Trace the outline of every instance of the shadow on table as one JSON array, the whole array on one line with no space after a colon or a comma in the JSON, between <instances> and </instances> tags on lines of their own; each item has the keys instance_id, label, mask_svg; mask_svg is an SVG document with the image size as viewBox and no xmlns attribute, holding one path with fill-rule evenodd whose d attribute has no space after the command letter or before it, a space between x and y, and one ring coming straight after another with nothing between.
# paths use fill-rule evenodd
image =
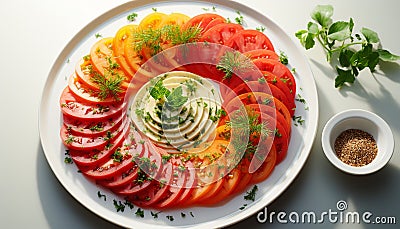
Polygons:
<instances>
[{"instance_id":1,"label":"shadow on table","mask_svg":"<svg viewBox=\"0 0 400 229\"><path fill-rule=\"evenodd\" d=\"M110 229L119 227L104 220L88 210L70 195L58 181L48 164L44 155L44 153L40 143L39 143L37 151L37 169L38 191L43 211L48 223L49 228L66 229L83 229L96 228L100 229L105 228Z\"/></svg>"}]
</instances>

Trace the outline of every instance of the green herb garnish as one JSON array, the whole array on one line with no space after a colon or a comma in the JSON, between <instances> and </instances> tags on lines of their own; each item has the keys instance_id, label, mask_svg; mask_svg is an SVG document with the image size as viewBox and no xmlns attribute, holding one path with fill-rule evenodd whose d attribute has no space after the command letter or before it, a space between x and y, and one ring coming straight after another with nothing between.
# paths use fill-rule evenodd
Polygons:
<instances>
[{"instance_id":1,"label":"green herb garnish","mask_svg":"<svg viewBox=\"0 0 400 229\"><path fill-rule=\"evenodd\" d=\"M235 52L231 51L228 51L224 53L216 67L219 70L223 71L225 74L224 79L229 79L232 77L233 73L238 74L254 69L254 65L251 61L251 60L241 53L236 51Z\"/></svg>"},{"instance_id":2,"label":"green herb garnish","mask_svg":"<svg viewBox=\"0 0 400 229\"><path fill-rule=\"evenodd\" d=\"M134 12L132 13L127 16L127 20L131 22L135 21L138 15L138 14Z\"/></svg>"},{"instance_id":3,"label":"green herb garnish","mask_svg":"<svg viewBox=\"0 0 400 229\"><path fill-rule=\"evenodd\" d=\"M287 65L289 63L287 55L282 51L280 51L279 58L280 62L285 65Z\"/></svg>"},{"instance_id":4,"label":"green herb garnish","mask_svg":"<svg viewBox=\"0 0 400 229\"><path fill-rule=\"evenodd\" d=\"M67 155L64 159L64 163L68 164L72 164L73 162L72 158L68 156Z\"/></svg>"},{"instance_id":5,"label":"green herb garnish","mask_svg":"<svg viewBox=\"0 0 400 229\"><path fill-rule=\"evenodd\" d=\"M124 212L125 208L125 205L120 201L116 202L118 201L114 199L113 202L114 206L118 213L119 211Z\"/></svg>"},{"instance_id":6,"label":"green herb garnish","mask_svg":"<svg viewBox=\"0 0 400 229\"><path fill-rule=\"evenodd\" d=\"M376 45L380 46L380 40L376 32L366 28L361 29L361 35L357 33L353 36L353 31L354 23L352 18L347 21L340 21L332 22L333 8L331 5L318 5L310 15L314 21L308 23L306 30L300 30L294 34L300 41L303 46L307 49L313 48L316 40L322 45L326 52L328 62L332 62L333 57L339 63L336 67L337 75L335 79L335 88L341 87L347 83L353 83L361 70L365 68L369 68L370 72L374 72L377 65L382 61L388 61L392 62L400 60L400 56L395 55L386 50L379 48L375 48Z\"/></svg>"},{"instance_id":7,"label":"green herb garnish","mask_svg":"<svg viewBox=\"0 0 400 229\"><path fill-rule=\"evenodd\" d=\"M154 219L158 218L158 214L162 212L155 212L151 211L151 217L152 215Z\"/></svg>"},{"instance_id":8,"label":"green herb garnish","mask_svg":"<svg viewBox=\"0 0 400 229\"><path fill-rule=\"evenodd\" d=\"M97 193L98 198L103 198L104 201L106 201L106 195L102 194L99 190Z\"/></svg>"},{"instance_id":9,"label":"green herb garnish","mask_svg":"<svg viewBox=\"0 0 400 229\"><path fill-rule=\"evenodd\" d=\"M95 83L99 86L99 91L98 96L100 100L104 100L110 97L114 98L117 102L118 101L120 100L119 96L123 91L121 87L122 82L124 81L124 77L118 74L112 75L109 71L105 71L105 75L102 75L96 72L93 76L92 75L91 81Z\"/></svg>"},{"instance_id":10,"label":"green herb garnish","mask_svg":"<svg viewBox=\"0 0 400 229\"><path fill-rule=\"evenodd\" d=\"M245 200L248 200L255 201L255 197L256 193L258 190L258 189L257 185L254 185L252 189L250 191L246 192L246 195L244 197Z\"/></svg>"},{"instance_id":11,"label":"green herb garnish","mask_svg":"<svg viewBox=\"0 0 400 229\"><path fill-rule=\"evenodd\" d=\"M139 217L144 218L144 210L143 210L140 208L139 207L135 213L135 215Z\"/></svg>"},{"instance_id":12,"label":"green herb garnish","mask_svg":"<svg viewBox=\"0 0 400 229\"><path fill-rule=\"evenodd\" d=\"M235 18L236 23L240 25L243 25L244 21L244 19L240 12L241 11L236 11L236 12L238 16L236 17Z\"/></svg>"}]
</instances>

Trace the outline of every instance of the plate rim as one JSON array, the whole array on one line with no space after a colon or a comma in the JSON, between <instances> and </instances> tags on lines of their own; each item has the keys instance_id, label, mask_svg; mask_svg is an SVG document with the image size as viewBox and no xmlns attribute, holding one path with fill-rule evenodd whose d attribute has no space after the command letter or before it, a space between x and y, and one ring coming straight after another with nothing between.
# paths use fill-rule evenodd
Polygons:
<instances>
[{"instance_id":1,"label":"plate rim","mask_svg":"<svg viewBox=\"0 0 400 229\"><path fill-rule=\"evenodd\" d=\"M194 227L208 227L206 226L219 227L228 226L239 222L253 215L278 198L294 181L304 166L309 156L316 137L318 127L319 113L318 93L313 72L308 59L298 43L294 42L292 38L272 19L267 15L261 13L257 10L235 1L229 0L217 0L213 1L207 0L196 1L180 0L172 2L167 0L133 0L118 5L98 16L89 22L72 37L64 47L55 60L47 76L42 92L38 115L38 122L40 142L47 162L58 181L69 194L83 206L99 217L119 226L131 227L136 225L125 225L121 222L117 222L104 215L93 206L88 206L84 204L84 200L72 190L67 187L66 183L60 173L55 169L55 165L49 159L44 139L46 134L42 132L44 123L42 111L45 109L47 103L46 96L49 92L57 78L58 73L67 58L69 53L91 32L100 25L117 16L135 8L142 7L156 3L174 3L191 2L220 5L232 9L241 9L240 11L248 14L252 14L252 17L269 21L273 27L278 28L294 46L303 58L304 65L312 80L307 87L311 87L312 94L315 98L312 100L315 104L315 119L307 121L311 124L308 128L311 133L310 143L306 144L300 155L296 161L297 163L293 169L293 175L286 178L284 182L279 183L279 191L270 198L268 203L259 201L248 208L232 217L226 216L210 222L195 224ZM152 228L162 228L171 227L171 225L152 225ZM137 226L149 226L149 224L137 221Z\"/></svg>"}]
</instances>

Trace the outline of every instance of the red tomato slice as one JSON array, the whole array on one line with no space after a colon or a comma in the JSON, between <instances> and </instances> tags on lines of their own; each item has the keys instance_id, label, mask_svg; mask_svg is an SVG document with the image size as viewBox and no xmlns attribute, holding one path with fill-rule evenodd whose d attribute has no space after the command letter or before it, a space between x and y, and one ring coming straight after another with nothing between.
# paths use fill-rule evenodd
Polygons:
<instances>
[{"instance_id":1,"label":"red tomato slice","mask_svg":"<svg viewBox=\"0 0 400 229\"><path fill-rule=\"evenodd\" d=\"M250 174L252 178L251 181L251 183L259 183L267 179L270 175L274 169L276 164L277 156L276 150L274 146L273 146L269 152L267 157L266 159L261 166L255 172Z\"/></svg>"},{"instance_id":2,"label":"red tomato slice","mask_svg":"<svg viewBox=\"0 0 400 229\"><path fill-rule=\"evenodd\" d=\"M195 169L194 168L192 162L188 161L185 165L186 169L184 172L186 174L186 178L184 187L185 187L181 194L178 197L175 202L176 202L175 206L185 206L187 205L187 201L191 196L192 191L194 190L197 185Z\"/></svg>"},{"instance_id":3,"label":"red tomato slice","mask_svg":"<svg viewBox=\"0 0 400 229\"><path fill-rule=\"evenodd\" d=\"M285 95L289 100L293 100L294 102L294 94L291 93L291 90L288 84L283 82L283 81L287 82L284 80L282 81L280 78L270 72L266 71L261 71L262 75L263 75L265 80L270 83L278 87Z\"/></svg>"},{"instance_id":4,"label":"red tomato slice","mask_svg":"<svg viewBox=\"0 0 400 229\"><path fill-rule=\"evenodd\" d=\"M277 157L276 164L279 164L286 156L288 151L289 141L289 136L285 130L283 129L278 129L278 131L279 132L275 133L274 143L276 150Z\"/></svg>"},{"instance_id":5,"label":"red tomato slice","mask_svg":"<svg viewBox=\"0 0 400 229\"><path fill-rule=\"evenodd\" d=\"M274 51L265 49L257 49L249 51L248 51L242 54L248 57L252 60L261 58L274 59L279 61L279 57Z\"/></svg>"},{"instance_id":6,"label":"red tomato slice","mask_svg":"<svg viewBox=\"0 0 400 229\"><path fill-rule=\"evenodd\" d=\"M125 125L121 125L117 130L107 132L105 135L99 136L82 136L74 134L71 133L68 129L66 125L62 125L60 133L60 135L64 145L69 149L72 150L86 150L90 151L91 150L96 149L100 150L107 146L107 144L108 144L124 132Z\"/></svg>"},{"instance_id":7,"label":"red tomato slice","mask_svg":"<svg viewBox=\"0 0 400 229\"><path fill-rule=\"evenodd\" d=\"M166 194L165 195L155 206L156 208L161 209L170 208L176 206L178 200L185 189L186 177L187 173L185 172L186 168L182 163L179 159L171 165L173 165L173 177L168 189ZM182 170L182 168L185 168L185 170Z\"/></svg>"},{"instance_id":8,"label":"red tomato slice","mask_svg":"<svg viewBox=\"0 0 400 229\"><path fill-rule=\"evenodd\" d=\"M203 14L197 15L188 20L183 26L184 29L187 29L191 27L197 27L197 26L201 28L203 34L206 30L207 32L207 27L213 20L218 19L225 21L225 18L217 14L209 13L205 13Z\"/></svg>"},{"instance_id":9,"label":"red tomato slice","mask_svg":"<svg viewBox=\"0 0 400 229\"><path fill-rule=\"evenodd\" d=\"M125 171L120 174L118 174L109 179L105 180L100 180L96 182L98 184L102 186L110 189L114 189L119 188L125 186L129 183L136 179L138 176L138 172L139 170L137 165L132 163L132 167L127 167L127 171Z\"/></svg>"},{"instance_id":10,"label":"red tomato slice","mask_svg":"<svg viewBox=\"0 0 400 229\"><path fill-rule=\"evenodd\" d=\"M166 164L159 168L162 172L161 173L162 175L159 180L155 180L153 181L151 186L143 192L141 192L137 194L128 196L127 199L131 202L138 206L145 207L154 205L162 199L166 194L169 189L173 176L172 171L172 164Z\"/></svg>"},{"instance_id":11,"label":"red tomato slice","mask_svg":"<svg viewBox=\"0 0 400 229\"><path fill-rule=\"evenodd\" d=\"M81 168L82 173L90 178L97 180L104 180L109 179L117 174L121 174L123 172L128 170L133 167L134 163L132 159L134 155L138 151L135 151L140 149L135 148L133 153L132 150L132 145L128 144L129 145L123 145L113 152L112 157L108 161L101 165L97 167L93 168Z\"/></svg>"},{"instance_id":12,"label":"red tomato slice","mask_svg":"<svg viewBox=\"0 0 400 229\"><path fill-rule=\"evenodd\" d=\"M232 100L235 96L250 92L257 92L272 93L273 96L279 100L284 103L287 108L294 113L295 107L295 105L294 100L289 100L285 95L279 88L272 84L264 82L256 81L248 81L248 82L241 84L235 88L231 92L224 96L223 97L224 101L228 101Z\"/></svg>"},{"instance_id":13,"label":"red tomato slice","mask_svg":"<svg viewBox=\"0 0 400 229\"><path fill-rule=\"evenodd\" d=\"M272 117L276 116L275 117L280 125L282 125L282 129L283 127L285 131L290 134L291 128L291 124L290 122L288 123L284 116L279 112L277 112L275 108L262 104L250 104L245 106L255 111L262 112Z\"/></svg>"},{"instance_id":14,"label":"red tomato slice","mask_svg":"<svg viewBox=\"0 0 400 229\"><path fill-rule=\"evenodd\" d=\"M83 102L79 102L75 95L71 94L69 87L65 87L60 98L60 103L61 109L63 114L73 118L78 119L84 121L93 121L106 120L117 115L122 115L123 107L124 109L125 104L121 103L106 104L102 104Z\"/></svg>"},{"instance_id":15,"label":"red tomato slice","mask_svg":"<svg viewBox=\"0 0 400 229\"><path fill-rule=\"evenodd\" d=\"M101 150L97 149L90 150L70 150L69 153L74 162L74 163L78 165L78 167L86 167L86 168L99 166L103 164L107 161L108 161L111 156L115 151L116 149L122 145L125 139L125 134L121 134L114 140L108 144Z\"/></svg>"},{"instance_id":16,"label":"red tomato slice","mask_svg":"<svg viewBox=\"0 0 400 229\"><path fill-rule=\"evenodd\" d=\"M225 108L228 114L236 110L241 108L243 105L256 104L262 104L270 106L274 106L277 111L282 113L282 114L285 118L290 120L291 116L289 111L287 107L281 102L277 99L272 96L272 95L260 92L250 92L248 93L242 94L236 97L230 101L226 102L223 107Z\"/></svg>"},{"instance_id":17,"label":"red tomato slice","mask_svg":"<svg viewBox=\"0 0 400 229\"><path fill-rule=\"evenodd\" d=\"M94 90L88 87L80 81L78 77L74 74L72 74L69 79L68 82L68 86L71 92L75 95L78 100L85 102L102 104L106 104L115 103L123 100L124 96L124 93L121 93L117 98L109 97L103 100L98 97L99 90Z\"/></svg>"},{"instance_id":18,"label":"red tomato slice","mask_svg":"<svg viewBox=\"0 0 400 229\"><path fill-rule=\"evenodd\" d=\"M218 24L214 26L207 31L201 36L200 41L203 42L207 42L216 43L221 45L225 45L231 38L232 37L240 31L243 31L243 27L241 25L232 23L226 23L222 24Z\"/></svg>"},{"instance_id":19,"label":"red tomato slice","mask_svg":"<svg viewBox=\"0 0 400 229\"><path fill-rule=\"evenodd\" d=\"M249 159L243 157L240 163L237 167L240 171L241 172L241 176L239 184L236 187L234 191L234 193L239 193L244 191L250 182L252 178L251 174L249 172L249 166L250 164Z\"/></svg>"},{"instance_id":20,"label":"red tomato slice","mask_svg":"<svg viewBox=\"0 0 400 229\"><path fill-rule=\"evenodd\" d=\"M285 83L287 83L291 91L290 91L292 95L293 99L296 94L296 84L295 79L290 70L283 64L276 60L263 58L261 58L253 60L253 62L260 70L261 71L267 71L272 73L281 79Z\"/></svg>"},{"instance_id":21,"label":"red tomato slice","mask_svg":"<svg viewBox=\"0 0 400 229\"><path fill-rule=\"evenodd\" d=\"M251 30L247 29L248 30L242 30L236 33L227 41L226 41L225 45L239 51L243 53L253 50L260 49L265 49L269 50L274 51L274 48L271 42L267 36L263 33L259 31L255 30Z\"/></svg>"},{"instance_id":22,"label":"red tomato slice","mask_svg":"<svg viewBox=\"0 0 400 229\"><path fill-rule=\"evenodd\" d=\"M144 145L146 151L142 157L134 158L135 162L139 165L140 170L138 172L138 177L131 182L127 185L113 190L117 194L128 196L134 195L148 189L152 184L154 180L159 180L162 171L160 168L162 167L161 156L152 148L148 142L145 142Z\"/></svg>"},{"instance_id":23,"label":"red tomato slice","mask_svg":"<svg viewBox=\"0 0 400 229\"><path fill-rule=\"evenodd\" d=\"M127 167L127 169L122 171L119 173L106 180L98 180L97 183L105 187L110 188L116 188L120 187L125 186L130 182L137 178L139 169L136 163L132 163L132 167ZM136 131L131 131L131 132L124 144L124 145L128 144L132 145L130 150L133 156L136 157L142 157L145 153L144 145L139 142L142 140L140 134Z\"/></svg>"},{"instance_id":24,"label":"red tomato slice","mask_svg":"<svg viewBox=\"0 0 400 229\"><path fill-rule=\"evenodd\" d=\"M108 131L112 131L119 127L121 125L123 117L122 115L118 115L114 117L110 117L106 120L102 121L86 121L78 119L75 119L65 115L63 118L63 121L67 128L72 134L76 134L82 136L97 136L106 134Z\"/></svg>"},{"instance_id":25,"label":"red tomato slice","mask_svg":"<svg viewBox=\"0 0 400 229\"><path fill-rule=\"evenodd\" d=\"M208 30L217 25L220 24L226 23L226 19L224 18L215 18L205 27L204 32L208 31Z\"/></svg>"}]
</instances>

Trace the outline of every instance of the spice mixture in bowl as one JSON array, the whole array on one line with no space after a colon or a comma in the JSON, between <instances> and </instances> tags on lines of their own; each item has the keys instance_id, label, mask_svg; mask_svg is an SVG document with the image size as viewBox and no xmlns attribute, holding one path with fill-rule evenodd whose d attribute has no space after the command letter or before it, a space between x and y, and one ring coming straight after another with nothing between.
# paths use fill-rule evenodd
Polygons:
<instances>
[{"instance_id":1,"label":"spice mixture in bowl","mask_svg":"<svg viewBox=\"0 0 400 229\"><path fill-rule=\"evenodd\" d=\"M394 149L394 141L392 132L388 124L381 118L375 114L364 110L355 109L342 112L334 116L328 121L323 130L321 139L324 152L329 161L338 168L346 173L361 175L375 172L382 168L390 159Z\"/></svg>"}]
</instances>

